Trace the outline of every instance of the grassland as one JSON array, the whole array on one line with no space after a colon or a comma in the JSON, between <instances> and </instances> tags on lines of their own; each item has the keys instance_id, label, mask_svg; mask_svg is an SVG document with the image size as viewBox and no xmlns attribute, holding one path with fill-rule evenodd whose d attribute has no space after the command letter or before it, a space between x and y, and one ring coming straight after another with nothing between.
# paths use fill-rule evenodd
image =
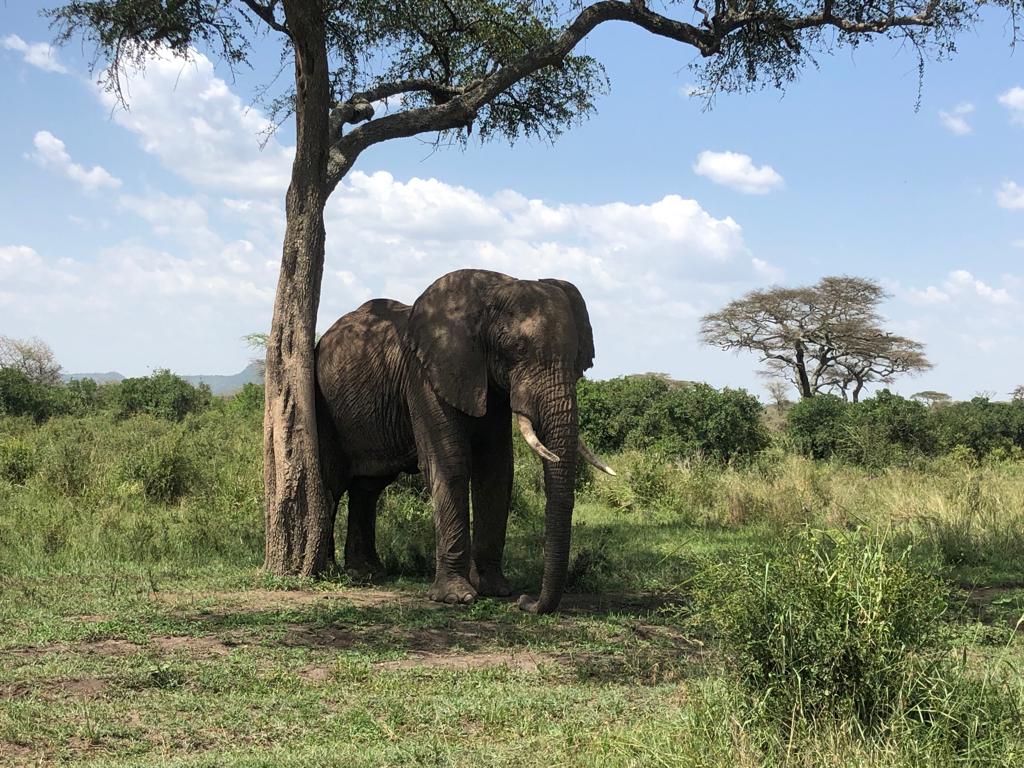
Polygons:
<instances>
[{"instance_id":1,"label":"grassland","mask_svg":"<svg viewBox=\"0 0 1024 768\"><path fill-rule=\"evenodd\" d=\"M116 422L107 415L54 419L42 426L15 419L0 421L0 765L374 766L498 766L1011 765L1024 763L1024 679L1024 464L955 455L914 466L875 472L798 458L772 448L745 466L723 469L697 461L679 466L639 453L613 457L622 477L581 481L574 535L571 588L560 614L539 618L518 613L509 601L483 600L467 608L440 607L423 600L432 549L428 502L412 481L388 492L381 514L381 554L396 576L380 585L353 585L342 575L312 583L272 579L260 573L259 415L220 407L178 424L142 417ZM913 704L872 724L840 711L780 719L743 682L742 641L729 642L702 619L729 562L795 562L791 551L814 532L880 543L879 575L901 566L940 585L942 611L928 626L930 667L914 666L901 690L924 692ZM509 576L520 590L535 589L540 575L541 493L534 458L520 453L508 555ZM819 611L794 589L793 608Z\"/></svg>"}]
</instances>

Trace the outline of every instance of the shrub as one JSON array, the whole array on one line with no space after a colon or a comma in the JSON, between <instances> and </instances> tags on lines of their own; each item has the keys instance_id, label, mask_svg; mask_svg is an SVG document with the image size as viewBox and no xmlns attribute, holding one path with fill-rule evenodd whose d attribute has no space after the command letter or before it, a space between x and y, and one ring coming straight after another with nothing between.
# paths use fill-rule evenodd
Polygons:
<instances>
[{"instance_id":1,"label":"shrub","mask_svg":"<svg viewBox=\"0 0 1024 768\"><path fill-rule=\"evenodd\" d=\"M872 397L850 407L851 425L865 427L875 443L897 446L904 451L926 455L934 453L938 440L931 413L923 403L907 399L883 389Z\"/></svg>"},{"instance_id":2,"label":"shrub","mask_svg":"<svg viewBox=\"0 0 1024 768\"><path fill-rule=\"evenodd\" d=\"M942 448L947 451L963 445L980 458L999 448L1008 452L1014 445L1024 448L1024 402L996 403L982 397L976 397L969 401L953 403L935 411L934 416L937 426L937 437Z\"/></svg>"},{"instance_id":3,"label":"shrub","mask_svg":"<svg viewBox=\"0 0 1024 768\"><path fill-rule=\"evenodd\" d=\"M35 473L37 466L37 456L32 444L22 438L12 436L0 439L0 477L14 484L23 484Z\"/></svg>"},{"instance_id":4,"label":"shrub","mask_svg":"<svg viewBox=\"0 0 1024 768\"><path fill-rule=\"evenodd\" d=\"M837 537L822 533L808 533L790 550L774 557L748 556L704 569L696 578L696 609L701 620L717 635L749 697L775 721L787 726L794 718L853 717L871 727L912 706L918 674L939 663L944 653L940 619L945 607L945 594L940 582L913 569L907 552L890 556L884 539L859 532Z\"/></svg>"},{"instance_id":5,"label":"shrub","mask_svg":"<svg viewBox=\"0 0 1024 768\"><path fill-rule=\"evenodd\" d=\"M643 376L596 382L581 380L578 387L581 433L589 445L599 452L612 453L627 448L658 451L668 456L683 457L702 455L715 461L726 462L738 457L752 456L768 444L768 434L762 420L762 407L757 399L742 390L725 389L717 390L705 384L678 384L674 386L662 378Z\"/></svg>"},{"instance_id":6,"label":"shrub","mask_svg":"<svg viewBox=\"0 0 1024 768\"><path fill-rule=\"evenodd\" d=\"M73 497L81 494L89 483L93 467L93 451L97 442L96 435L70 419L59 419L51 424L59 424L60 428L49 443L46 450L43 476L47 483L60 494Z\"/></svg>"},{"instance_id":7,"label":"shrub","mask_svg":"<svg viewBox=\"0 0 1024 768\"><path fill-rule=\"evenodd\" d=\"M664 379L648 376L633 376L601 381L579 380L577 387L577 396L581 434L590 447L598 453L615 453L622 450L643 414L669 392L669 384Z\"/></svg>"},{"instance_id":8,"label":"shrub","mask_svg":"<svg viewBox=\"0 0 1024 768\"><path fill-rule=\"evenodd\" d=\"M24 374L12 368L0 369L0 415L30 416L37 422L42 422L61 410L58 387L51 387L33 382Z\"/></svg>"},{"instance_id":9,"label":"shrub","mask_svg":"<svg viewBox=\"0 0 1024 768\"><path fill-rule=\"evenodd\" d=\"M804 399L793 405L787 415L787 426L788 432L798 450L814 458L827 459L834 455L843 439L845 428L848 422L849 405L837 396L826 394Z\"/></svg>"},{"instance_id":10,"label":"shrub","mask_svg":"<svg viewBox=\"0 0 1024 768\"><path fill-rule=\"evenodd\" d=\"M153 376L126 379L119 384L116 393L117 417L124 418L141 413L146 413L173 421L182 421L189 413L198 413L209 407L212 397L208 386L202 384L196 387L165 369L154 372Z\"/></svg>"},{"instance_id":11,"label":"shrub","mask_svg":"<svg viewBox=\"0 0 1024 768\"><path fill-rule=\"evenodd\" d=\"M762 405L744 390L728 389L717 390L706 384L695 384L667 391L640 416L636 427L627 440L631 447L654 449L668 456L679 457L701 456L724 463L739 457L751 457L769 444L768 433L762 419Z\"/></svg>"},{"instance_id":12,"label":"shrub","mask_svg":"<svg viewBox=\"0 0 1024 768\"><path fill-rule=\"evenodd\" d=\"M242 413L251 414L262 413L264 408L265 391L263 386L249 382L243 385L241 389L235 393L229 402L229 407L232 409Z\"/></svg>"},{"instance_id":13,"label":"shrub","mask_svg":"<svg viewBox=\"0 0 1024 768\"><path fill-rule=\"evenodd\" d=\"M121 479L127 482L140 484L143 494L151 501L168 504L175 502L188 492L198 478L198 468L193 458L187 450L180 431L167 435L147 445L140 450L125 457L121 466Z\"/></svg>"}]
</instances>

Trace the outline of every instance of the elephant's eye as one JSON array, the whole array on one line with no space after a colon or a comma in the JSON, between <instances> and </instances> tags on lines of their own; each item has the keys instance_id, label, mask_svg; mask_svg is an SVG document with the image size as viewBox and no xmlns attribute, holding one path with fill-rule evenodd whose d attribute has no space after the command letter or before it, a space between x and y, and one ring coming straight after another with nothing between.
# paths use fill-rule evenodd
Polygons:
<instances>
[{"instance_id":1,"label":"elephant's eye","mask_svg":"<svg viewBox=\"0 0 1024 768\"><path fill-rule=\"evenodd\" d=\"M514 359L521 360L527 356L529 351L529 346L527 340L523 339L518 339L513 342L511 346L511 353Z\"/></svg>"}]
</instances>

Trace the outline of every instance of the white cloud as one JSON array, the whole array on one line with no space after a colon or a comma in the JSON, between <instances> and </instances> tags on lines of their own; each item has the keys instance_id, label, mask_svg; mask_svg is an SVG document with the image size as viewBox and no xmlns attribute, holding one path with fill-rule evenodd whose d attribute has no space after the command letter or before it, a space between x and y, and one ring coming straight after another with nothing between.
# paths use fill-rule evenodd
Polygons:
<instances>
[{"instance_id":1,"label":"white cloud","mask_svg":"<svg viewBox=\"0 0 1024 768\"><path fill-rule=\"evenodd\" d=\"M949 131L956 135L961 136L969 134L973 131L972 127L967 121L966 117L974 112L975 108L973 104L968 102L959 103L952 111L939 111L939 116L942 123Z\"/></svg>"},{"instance_id":2,"label":"white cloud","mask_svg":"<svg viewBox=\"0 0 1024 768\"><path fill-rule=\"evenodd\" d=\"M201 53L193 52L191 60L184 60L167 53L147 60L144 69L131 73L126 82L127 111L118 106L112 93L97 91L105 105L111 109L114 121L139 136L143 150L156 156L167 169L204 189L251 195L266 193L282 196L288 184L293 148L281 146L272 136L261 151L260 145L271 125L258 109L246 106L215 73L212 62Z\"/></svg>"},{"instance_id":3,"label":"white cloud","mask_svg":"<svg viewBox=\"0 0 1024 768\"><path fill-rule=\"evenodd\" d=\"M746 194L766 194L774 190L781 189L785 186L783 177L769 165L755 166L750 156L729 151L724 152L702 151L692 169L696 174L707 177L714 182L731 188Z\"/></svg>"},{"instance_id":4,"label":"white cloud","mask_svg":"<svg viewBox=\"0 0 1024 768\"><path fill-rule=\"evenodd\" d=\"M28 43L16 34L10 34L0 40L0 44L5 49L21 53L24 62L45 71L57 73L67 73L67 69L58 61L56 50L52 46L46 43Z\"/></svg>"},{"instance_id":5,"label":"white cloud","mask_svg":"<svg viewBox=\"0 0 1024 768\"><path fill-rule=\"evenodd\" d=\"M910 289L906 294L906 298L912 303L920 306L929 305L948 305L961 302L966 299L979 299L986 303L994 305L1010 305L1015 301L1006 287L995 288L977 278L967 270L960 269L950 272L940 287L932 285L924 289Z\"/></svg>"},{"instance_id":6,"label":"white cloud","mask_svg":"<svg viewBox=\"0 0 1024 768\"><path fill-rule=\"evenodd\" d=\"M63 141L46 130L35 133L33 143L36 151L30 156L44 167L55 170L73 180L89 193L102 188L117 188L123 183L98 164L90 169L73 162Z\"/></svg>"},{"instance_id":7,"label":"white cloud","mask_svg":"<svg viewBox=\"0 0 1024 768\"><path fill-rule=\"evenodd\" d=\"M390 174L353 172L339 187L327 206L327 251L319 326L323 328L373 295L410 301L443 272L465 267L490 268L526 278L557 276L577 283L590 305L604 375L652 368L651 359L680 359L681 348L698 355L695 332L697 318L738 293L771 280L779 273L771 265L751 255L735 220L711 216L695 201L672 194L647 204L608 203L597 205L560 204L528 198L511 190L489 196L433 179L395 180ZM128 240L65 265L32 251L8 256L36 260L32 270L63 271L77 282L18 284L4 311L20 319L20 332L58 341L86 331L112 341L102 354L136 358L129 345L142 343L154 351L151 366L168 365L184 371L220 371L233 366L222 353L244 333L267 327L278 272L283 221L263 199L179 197L153 192L143 196L122 195L119 207L148 223L161 242ZM114 359L94 360L94 349L85 368L123 366ZM80 309L83 327L67 328L66 317ZM239 368L247 351L237 342ZM210 363L177 363L209 358Z\"/></svg>"},{"instance_id":8,"label":"white cloud","mask_svg":"<svg viewBox=\"0 0 1024 768\"><path fill-rule=\"evenodd\" d=\"M998 102L1002 105L1010 112L1011 120L1018 123L1024 123L1024 87L1015 86L1002 93L998 98Z\"/></svg>"},{"instance_id":9,"label":"white cloud","mask_svg":"<svg viewBox=\"0 0 1024 768\"><path fill-rule=\"evenodd\" d=\"M1004 181L996 194L998 206L1008 209L1024 209L1024 188L1012 181Z\"/></svg>"}]
</instances>

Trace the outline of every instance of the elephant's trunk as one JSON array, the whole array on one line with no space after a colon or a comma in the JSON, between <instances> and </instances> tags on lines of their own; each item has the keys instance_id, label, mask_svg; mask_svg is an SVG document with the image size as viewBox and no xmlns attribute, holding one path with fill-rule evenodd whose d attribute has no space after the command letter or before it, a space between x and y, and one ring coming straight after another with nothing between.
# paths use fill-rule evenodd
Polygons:
<instances>
[{"instance_id":1,"label":"elephant's trunk","mask_svg":"<svg viewBox=\"0 0 1024 768\"><path fill-rule=\"evenodd\" d=\"M536 613L547 613L557 609L562 595L568 570L578 441L578 417L574 382L570 380L550 386L536 402L538 437L544 446L559 457L559 461L544 461L545 497L544 565L541 592L538 599L524 595L519 599L519 606L525 610Z\"/></svg>"}]
</instances>

